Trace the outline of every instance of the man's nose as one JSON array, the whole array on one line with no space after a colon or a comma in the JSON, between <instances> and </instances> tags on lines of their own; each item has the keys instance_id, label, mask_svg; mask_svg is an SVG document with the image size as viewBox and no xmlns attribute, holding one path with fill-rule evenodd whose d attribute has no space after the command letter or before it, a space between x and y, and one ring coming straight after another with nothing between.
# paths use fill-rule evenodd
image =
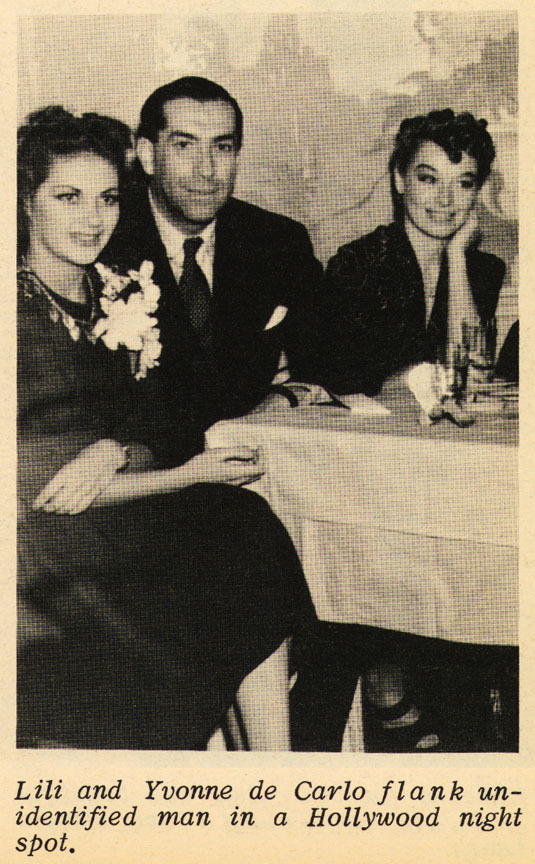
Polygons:
<instances>
[{"instance_id":1,"label":"man's nose","mask_svg":"<svg viewBox=\"0 0 535 864\"><path fill-rule=\"evenodd\" d=\"M212 179L215 171L215 166L213 156L210 150L203 150L205 149L199 151L197 155L196 168L198 175L206 179Z\"/></svg>"}]
</instances>

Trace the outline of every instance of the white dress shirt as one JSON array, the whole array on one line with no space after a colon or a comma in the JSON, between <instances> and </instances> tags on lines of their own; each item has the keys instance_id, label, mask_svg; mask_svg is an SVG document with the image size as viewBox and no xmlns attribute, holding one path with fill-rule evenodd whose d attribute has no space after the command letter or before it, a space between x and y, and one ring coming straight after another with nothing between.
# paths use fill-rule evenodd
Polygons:
<instances>
[{"instance_id":1,"label":"white dress shirt","mask_svg":"<svg viewBox=\"0 0 535 864\"><path fill-rule=\"evenodd\" d=\"M178 284L182 274L184 259L184 241L193 235L186 234L168 220L161 212L155 203L151 192L149 192L151 206L155 221L175 278ZM207 280L210 291L213 292L213 271L215 247L215 234L216 220L214 220L195 236L200 237L203 241L196 255L196 259Z\"/></svg>"}]
</instances>

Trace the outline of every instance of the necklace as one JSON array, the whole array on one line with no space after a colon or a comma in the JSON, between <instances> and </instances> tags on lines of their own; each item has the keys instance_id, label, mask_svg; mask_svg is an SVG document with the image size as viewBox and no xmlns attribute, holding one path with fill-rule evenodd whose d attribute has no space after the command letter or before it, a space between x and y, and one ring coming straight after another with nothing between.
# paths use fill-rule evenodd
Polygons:
<instances>
[{"instance_id":1,"label":"necklace","mask_svg":"<svg viewBox=\"0 0 535 864\"><path fill-rule=\"evenodd\" d=\"M49 311L50 319L56 324L60 319L74 341L78 341L83 329L89 328L89 336L91 326L96 316L96 305L93 286L88 273L84 272L84 281L90 301L90 311L88 320L71 315L60 303L52 291L40 277L30 268L23 264L18 272L18 276L26 293L31 293L36 291L47 299L50 305Z\"/></svg>"}]
</instances>

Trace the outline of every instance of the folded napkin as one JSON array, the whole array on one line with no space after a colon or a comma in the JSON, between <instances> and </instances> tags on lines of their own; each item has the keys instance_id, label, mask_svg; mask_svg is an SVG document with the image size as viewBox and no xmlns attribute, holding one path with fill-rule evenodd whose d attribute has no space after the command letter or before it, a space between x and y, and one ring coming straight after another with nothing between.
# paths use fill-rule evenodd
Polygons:
<instances>
[{"instance_id":1,"label":"folded napkin","mask_svg":"<svg viewBox=\"0 0 535 864\"><path fill-rule=\"evenodd\" d=\"M289 390L298 402L296 406L294 400L288 399L287 407L297 407L301 408L315 406L323 406L331 408L345 409L351 413L361 415L386 416L391 413L389 409L375 400L362 394L349 394L341 396L336 395L319 385L300 382L288 381L284 383L284 389Z\"/></svg>"},{"instance_id":2,"label":"folded napkin","mask_svg":"<svg viewBox=\"0 0 535 864\"><path fill-rule=\"evenodd\" d=\"M443 417L447 417L460 427L465 427L474 422L475 415L464 403L457 400L451 386L447 370L439 364L421 363L409 369L405 379L408 386L421 408L420 423L425 426L435 423Z\"/></svg>"}]
</instances>

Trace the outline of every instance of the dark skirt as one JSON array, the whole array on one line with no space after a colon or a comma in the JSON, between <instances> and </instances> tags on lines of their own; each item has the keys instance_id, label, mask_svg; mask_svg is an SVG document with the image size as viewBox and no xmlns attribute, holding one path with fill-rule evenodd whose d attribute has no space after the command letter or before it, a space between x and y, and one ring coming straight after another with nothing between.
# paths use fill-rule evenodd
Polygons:
<instances>
[{"instance_id":1,"label":"dark skirt","mask_svg":"<svg viewBox=\"0 0 535 864\"><path fill-rule=\"evenodd\" d=\"M22 647L18 667L18 746L35 746L44 741L75 747L144 749L201 749L229 706L242 679L314 615L300 563L286 531L264 500L251 491L227 485L199 484L175 494L144 499L129 505L95 509L75 517L31 514L18 531L19 563L23 599L60 628L60 634Z\"/></svg>"}]
</instances>

